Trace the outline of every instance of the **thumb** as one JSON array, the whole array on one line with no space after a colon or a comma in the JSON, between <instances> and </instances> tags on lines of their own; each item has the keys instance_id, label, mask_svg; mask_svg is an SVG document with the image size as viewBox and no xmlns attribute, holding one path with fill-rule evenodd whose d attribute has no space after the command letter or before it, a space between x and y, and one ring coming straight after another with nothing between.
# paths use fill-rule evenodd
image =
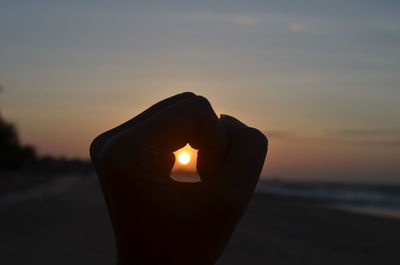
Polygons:
<instances>
[{"instance_id":1,"label":"thumb","mask_svg":"<svg viewBox=\"0 0 400 265\"><path fill-rule=\"evenodd\" d=\"M268 146L268 141L265 135L258 130L254 128L249 127L232 116L226 115L221 115L220 120L227 132L231 142L231 147L226 160L218 178L221 182L221 187L229 193L229 196L233 196L237 199L241 199L246 200L251 198L263 167L267 152Z\"/></svg>"}]
</instances>

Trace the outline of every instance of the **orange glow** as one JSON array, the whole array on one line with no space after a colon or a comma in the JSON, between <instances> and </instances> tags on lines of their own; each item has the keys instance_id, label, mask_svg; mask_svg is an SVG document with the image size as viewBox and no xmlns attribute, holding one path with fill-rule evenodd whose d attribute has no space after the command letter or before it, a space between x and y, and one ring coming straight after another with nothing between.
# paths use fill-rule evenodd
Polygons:
<instances>
[{"instance_id":1,"label":"orange glow","mask_svg":"<svg viewBox=\"0 0 400 265\"><path fill-rule=\"evenodd\" d=\"M181 152L183 153L179 153L178 158L178 162L182 164L182 165L186 165L187 164L191 161L191 157L189 153L185 152Z\"/></svg>"},{"instance_id":2,"label":"orange glow","mask_svg":"<svg viewBox=\"0 0 400 265\"><path fill-rule=\"evenodd\" d=\"M200 180L196 170L197 154L197 150L192 148L188 143L187 145L180 149L174 152L175 158L175 162L174 166L172 170L171 178L177 181L182 182L199 182Z\"/></svg>"},{"instance_id":3,"label":"orange glow","mask_svg":"<svg viewBox=\"0 0 400 265\"><path fill-rule=\"evenodd\" d=\"M193 174L196 170L197 152L197 150L192 148L188 143L187 145L180 149L174 152L174 153L176 160L173 170L173 172L193 172Z\"/></svg>"}]
</instances>

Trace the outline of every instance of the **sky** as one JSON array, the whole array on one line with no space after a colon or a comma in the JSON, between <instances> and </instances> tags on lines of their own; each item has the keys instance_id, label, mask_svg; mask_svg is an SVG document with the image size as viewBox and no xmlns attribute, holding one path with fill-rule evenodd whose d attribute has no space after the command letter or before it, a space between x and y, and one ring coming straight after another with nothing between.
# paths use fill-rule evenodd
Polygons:
<instances>
[{"instance_id":1,"label":"sky","mask_svg":"<svg viewBox=\"0 0 400 265\"><path fill-rule=\"evenodd\" d=\"M23 143L35 145L40 154L87 158L90 141L98 134L129 119L159 100L184 91L192 91L208 98L217 113L229 114L262 131L269 137L270 147L262 177L273 179L400 183L400 1L347 0L261 1L24 1L1 0L0 19L0 83L4 90L0 95L0 108L3 116L17 124Z\"/></svg>"}]
</instances>

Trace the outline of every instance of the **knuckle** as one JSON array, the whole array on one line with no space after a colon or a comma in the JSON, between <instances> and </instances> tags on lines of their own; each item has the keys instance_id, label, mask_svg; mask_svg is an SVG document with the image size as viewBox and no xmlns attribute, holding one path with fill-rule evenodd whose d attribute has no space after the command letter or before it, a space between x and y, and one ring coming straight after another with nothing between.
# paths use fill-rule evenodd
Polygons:
<instances>
[{"instance_id":1,"label":"knuckle","mask_svg":"<svg viewBox=\"0 0 400 265\"><path fill-rule=\"evenodd\" d=\"M102 144L102 143L104 140L104 134L101 134L93 139L90 145L89 151L91 159L95 163L99 155Z\"/></svg>"},{"instance_id":2,"label":"knuckle","mask_svg":"<svg viewBox=\"0 0 400 265\"><path fill-rule=\"evenodd\" d=\"M255 128L249 127L242 127L241 130L241 134L244 139L249 142L260 147L263 147L263 149L267 149L268 147L268 138L259 130Z\"/></svg>"},{"instance_id":3,"label":"knuckle","mask_svg":"<svg viewBox=\"0 0 400 265\"><path fill-rule=\"evenodd\" d=\"M195 104L200 108L205 109L212 109L211 104L208 99L202 96L196 96L195 100Z\"/></svg>"},{"instance_id":4,"label":"knuckle","mask_svg":"<svg viewBox=\"0 0 400 265\"><path fill-rule=\"evenodd\" d=\"M265 142L265 144L268 144L268 139L266 135L259 130L255 128L250 128L251 132L252 130L253 137L259 140L260 141Z\"/></svg>"},{"instance_id":5,"label":"knuckle","mask_svg":"<svg viewBox=\"0 0 400 265\"><path fill-rule=\"evenodd\" d=\"M187 97L192 96L196 96L193 92L187 91L180 94L183 96L189 96Z\"/></svg>"}]
</instances>

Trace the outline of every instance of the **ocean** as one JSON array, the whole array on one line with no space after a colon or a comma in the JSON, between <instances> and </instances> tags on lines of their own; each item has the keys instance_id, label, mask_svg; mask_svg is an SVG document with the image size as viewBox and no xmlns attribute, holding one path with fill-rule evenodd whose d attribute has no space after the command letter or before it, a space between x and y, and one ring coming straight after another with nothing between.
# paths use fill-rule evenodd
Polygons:
<instances>
[{"instance_id":1,"label":"ocean","mask_svg":"<svg viewBox=\"0 0 400 265\"><path fill-rule=\"evenodd\" d=\"M400 185L376 184L332 183L334 182L300 181L266 180L259 180L256 190L256 194L263 196L272 197L281 199L300 200L306 202L314 202L334 206L346 206L393 211L398 211L400 214ZM86 182L95 184L97 181L96 176L84 177L77 175L70 175L68 176L55 176L46 181L44 177L40 178L36 180L32 177L27 178L22 176L10 178L3 178L0 193L0 209L5 207L10 206L19 201L26 201L33 200L50 195L55 195L68 189L76 183L83 180ZM14 181L18 182L11 185L4 185Z\"/></svg>"},{"instance_id":2,"label":"ocean","mask_svg":"<svg viewBox=\"0 0 400 265\"><path fill-rule=\"evenodd\" d=\"M400 185L376 184L333 183L327 182L300 181L296 182L290 181L268 180L260 180L255 193L270 196L302 200L313 202L318 202L335 205L346 206L352 206L390 210L396 210L400 211Z\"/></svg>"}]
</instances>

